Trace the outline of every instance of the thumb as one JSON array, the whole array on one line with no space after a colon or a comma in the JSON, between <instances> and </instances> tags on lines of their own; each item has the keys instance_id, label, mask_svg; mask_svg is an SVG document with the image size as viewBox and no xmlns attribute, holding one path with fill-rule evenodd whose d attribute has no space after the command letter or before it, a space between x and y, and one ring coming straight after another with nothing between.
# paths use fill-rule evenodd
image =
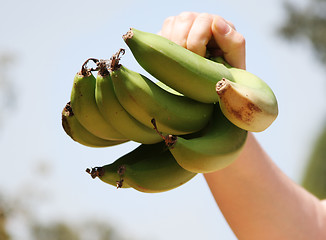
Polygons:
<instances>
[{"instance_id":1,"label":"thumb","mask_svg":"<svg viewBox=\"0 0 326 240\"><path fill-rule=\"evenodd\" d=\"M243 36L236 31L232 23L228 22L219 16L214 16L212 24L212 33L215 40L217 44L222 51L225 59L231 66L239 68L244 69L246 68L245 57L245 40Z\"/></svg>"}]
</instances>

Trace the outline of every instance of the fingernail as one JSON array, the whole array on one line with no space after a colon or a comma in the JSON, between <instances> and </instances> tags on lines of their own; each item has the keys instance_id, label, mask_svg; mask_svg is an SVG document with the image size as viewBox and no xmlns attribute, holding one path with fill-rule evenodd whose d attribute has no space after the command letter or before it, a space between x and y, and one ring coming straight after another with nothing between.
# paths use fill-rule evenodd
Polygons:
<instances>
[{"instance_id":1,"label":"fingernail","mask_svg":"<svg viewBox=\"0 0 326 240\"><path fill-rule=\"evenodd\" d=\"M231 31L231 27L230 26L224 19L221 19L217 21L216 24L217 31L222 35L226 35Z\"/></svg>"}]
</instances>

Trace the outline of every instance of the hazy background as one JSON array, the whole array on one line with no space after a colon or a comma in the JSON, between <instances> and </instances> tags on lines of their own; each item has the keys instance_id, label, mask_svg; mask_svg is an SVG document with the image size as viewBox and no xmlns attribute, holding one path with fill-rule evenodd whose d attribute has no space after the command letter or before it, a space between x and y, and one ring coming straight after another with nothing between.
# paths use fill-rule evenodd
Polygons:
<instances>
[{"instance_id":1,"label":"hazy background","mask_svg":"<svg viewBox=\"0 0 326 240\"><path fill-rule=\"evenodd\" d=\"M159 31L165 18L186 11L206 12L220 15L233 23L239 32L245 36L247 47L247 70L261 77L271 86L279 102L279 116L269 129L256 135L260 142L278 166L294 181L300 182L307 158L316 137L325 119L326 111L324 69L311 52L310 45L304 41L289 43L280 38L276 30L287 19L282 0L270 1L246 0L211 1L207 0L197 1L109 1L62 1L25 1L19 0L1 1L0 28L0 102L0 161L1 165L0 186L0 199L8 208L4 210L8 218L5 226L13 239L31 240L30 223L50 224L54 222L63 222L78 227L88 221L99 221L111 227L121 239L157 240L176 239L211 239L228 240L236 239L219 210L202 176L198 176L180 188L165 193L146 194L131 190L117 189L89 176L85 171L86 168L107 164L134 148L138 144L130 143L103 149L88 148L74 142L65 134L61 126L61 111L69 99L74 75L88 57L108 58L121 47L127 50L121 62L129 68L146 74L137 64L121 37L131 27L154 33ZM296 4L308 2L295 0ZM85 235L83 239L94 239Z\"/></svg>"}]
</instances>

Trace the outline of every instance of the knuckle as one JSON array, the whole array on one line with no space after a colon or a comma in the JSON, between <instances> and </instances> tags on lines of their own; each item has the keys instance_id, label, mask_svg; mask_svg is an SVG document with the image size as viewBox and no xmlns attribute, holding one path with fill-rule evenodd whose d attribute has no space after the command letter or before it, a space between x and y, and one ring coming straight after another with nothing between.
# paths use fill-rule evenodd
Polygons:
<instances>
[{"instance_id":1,"label":"knuckle","mask_svg":"<svg viewBox=\"0 0 326 240\"><path fill-rule=\"evenodd\" d=\"M164 20L164 24L168 24L174 21L175 17L174 16L170 16L168 17Z\"/></svg>"},{"instance_id":2,"label":"knuckle","mask_svg":"<svg viewBox=\"0 0 326 240\"><path fill-rule=\"evenodd\" d=\"M185 21L192 20L196 17L197 14L193 12L188 12L184 11L186 12L182 12L178 15L178 19L181 21Z\"/></svg>"},{"instance_id":3,"label":"knuckle","mask_svg":"<svg viewBox=\"0 0 326 240\"><path fill-rule=\"evenodd\" d=\"M198 19L202 21L210 21L213 17L211 14L207 13L201 13L197 16L197 20Z\"/></svg>"}]
</instances>

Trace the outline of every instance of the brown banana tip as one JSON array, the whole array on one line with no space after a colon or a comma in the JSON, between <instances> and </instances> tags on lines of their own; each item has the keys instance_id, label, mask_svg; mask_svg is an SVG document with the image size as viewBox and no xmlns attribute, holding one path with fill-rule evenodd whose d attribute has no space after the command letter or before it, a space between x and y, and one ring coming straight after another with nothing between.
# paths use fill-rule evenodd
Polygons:
<instances>
[{"instance_id":1,"label":"brown banana tip","mask_svg":"<svg viewBox=\"0 0 326 240\"><path fill-rule=\"evenodd\" d=\"M227 79L223 78L221 80L217 82L216 87L216 91L218 91L226 85L226 80Z\"/></svg>"},{"instance_id":2,"label":"brown banana tip","mask_svg":"<svg viewBox=\"0 0 326 240\"><path fill-rule=\"evenodd\" d=\"M159 131L157 127L155 118L152 118L151 121L152 126L153 124L154 130L159 134L157 135L161 136L165 143L167 147L172 148L173 148L173 147L177 140L177 136L176 135L172 135L170 134L165 136Z\"/></svg>"},{"instance_id":3,"label":"brown banana tip","mask_svg":"<svg viewBox=\"0 0 326 240\"><path fill-rule=\"evenodd\" d=\"M85 76L89 76L91 73L91 71L96 71L98 70L96 66L96 68L88 68L87 65L89 62L89 61L93 61L96 65L99 61L99 60L95 58L88 58L82 65L81 69L79 73L80 75Z\"/></svg>"},{"instance_id":4,"label":"brown banana tip","mask_svg":"<svg viewBox=\"0 0 326 240\"><path fill-rule=\"evenodd\" d=\"M119 63L121 59L121 56L125 54L125 49L121 48L110 58L109 67L109 69L112 71L114 71L120 68L121 66L121 64Z\"/></svg>"},{"instance_id":5,"label":"brown banana tip","mask_svg":"<svg viewBox=\"0 0 326 240\"><path fill-rule=\"evenodd\" d=\"M166 146L167 146L172 149L177 141L178 137L175 135L171 135L171 134L167 136L165 140L165 142Z\"/></svg>"},{"instance_id":6,"label":"brown banana tip","mask_svg":"<svg viewBox=\"0 0 326 240\"><path fill-rule=\"evenodd\" d=\"M93 179L97 177L102 177L104 175L104 171L103 167L96 167L94 168L90 168L92 169L87 168L86 171L89 175L90 174Z\"/></svg>"},{"instance_id":7,"label":"brown banana tip","mask_svg":"<svg viewBox=\"0 0 326 240\"><path fill-rule=\"evenodd\" d=\"M70 100L65 106L63 110L63 113L62 114L67 117L72 116L74 115L70 102Z\"/></svg>"},{"instance_id":8,"label":"brown banana tip","mask_svg":"<svg viewBox=\"0 0 326 240\"><path fill-rule=\"evenodd\" d=\"M230 84L227 79L223 78L221 80L217 82L216 87L216 91L218 95L221 95L230 85Z\"/></svg>"},{"instance_id":9,"label":"brown banana tip","mask_svg":"<svg viewBox=\"0 0 326 240\"><path fill-rule=\"evenodd\" d=\"M118 181L116 181L116 185L117 189L124 187L123 186L123 181L125 180L122 179Z\"/></svg>"},{"instance_id":10,"label":"brown banana tip","mask_svg":"<svg viewBox=\"0 0 326 240\"><path fill-rule=\"evenodd\" d=\"M128 32L122 36L123 40L126 42L129 40L127 39L131 39L133 36L133 32L131 27Z\"/></svg>"},{"instance_id":11,"label":"brown banana tip","mask_svg":"<svg viewBox=\"0 0 326 240\"><path fill-rule=\"evenodd\" d=\"M108 61L106 60L100 60L100 61L95 64L97 64L98 74L101 76L105 76L109 74L109 72Z\"/></svg>"}]
</instances>

